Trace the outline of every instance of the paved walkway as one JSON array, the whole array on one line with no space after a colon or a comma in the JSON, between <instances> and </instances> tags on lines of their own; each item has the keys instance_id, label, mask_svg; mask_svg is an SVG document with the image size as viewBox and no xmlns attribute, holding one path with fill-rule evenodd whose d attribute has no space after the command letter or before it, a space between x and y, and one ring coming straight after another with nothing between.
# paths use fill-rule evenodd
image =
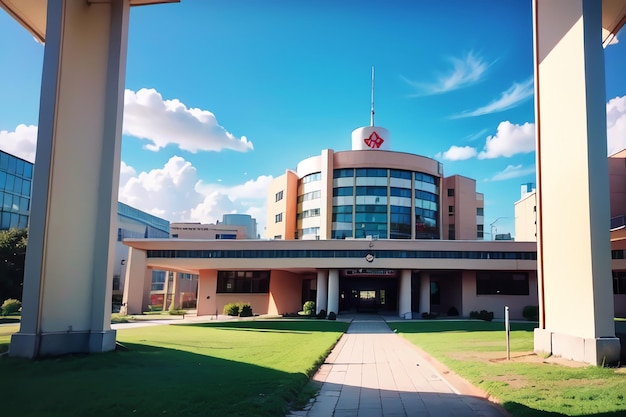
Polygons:
<instances>
[{"instance_id":1,"label":"paved walkway","mask_svg":"<svg viewBox=\"0 0 626 417\"><path fill-rule=\"evenodd\" d=\"M413 416L444 417L502 417L507 415L503 409L478 396L474 396L478 391L457 378L456 387L446 380L417 349L400 336L392 332L384 320L378 316L356 316L350 326L313 379L323 383L321 390L308 410L293 412L290 417L408 417Z\"/></svg>"}]
</instances>

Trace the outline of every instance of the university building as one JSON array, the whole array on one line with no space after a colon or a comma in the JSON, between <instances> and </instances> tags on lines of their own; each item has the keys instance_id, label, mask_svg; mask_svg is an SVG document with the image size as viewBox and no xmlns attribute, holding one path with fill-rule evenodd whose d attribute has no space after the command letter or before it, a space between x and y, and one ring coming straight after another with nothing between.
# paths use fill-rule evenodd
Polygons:
<instances>
[{"instance_id":1,"label":"university building","mask_svg":"<svg viewBox=\"0 0 626 417\"><path fill-rule=\"evenodd\" d=\"M468 315L472 311L485 309L502 318L505 304L510 306L512 317L521 318L523 306L537 304L536 246L534 242L484 241L484 198L476 189L476 180L457 175L446 177L441 163L428 157L392 150L390 133L382 127L368 126L353 131L351 149L346 151L322 150L320 155L305 159L273 181L268 192L266 240L212 240L193 238L124 240L130 249L124 301L130 314L140 313L146 302L141 284L151 269L198 274L198 315L221 314L224 305L231 302L249 302L257 314L280 314L298 312L306 300L316 301L317 309L329 312L377 312L404 317L418 317L423 313Z\"/></svg>"}]
</instances>

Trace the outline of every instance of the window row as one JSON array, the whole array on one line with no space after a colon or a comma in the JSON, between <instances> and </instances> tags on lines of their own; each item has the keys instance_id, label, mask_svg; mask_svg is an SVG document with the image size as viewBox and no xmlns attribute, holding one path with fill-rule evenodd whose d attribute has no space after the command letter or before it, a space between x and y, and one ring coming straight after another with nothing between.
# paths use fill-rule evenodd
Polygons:
<instances>
[{"instance_id":1,"label":"window row","mask_svg":"<svg viewBox=\"0 0 626 417\"><path fill-rule=\"evenodd\" d=\"M304 184L316 181L320 181L321 179L321 173L319 172L317 173L309 174L302 178L302 183L304 183Z\"/></svg>"},{"instance_id":2,"label":"window row","mask_svg":"<svg viewBox=\"0 0 626 417\"><path fill-rule=\"evenodd\" d=\"M420 250L329 250L303 249L298 250L278 249L264 249L262 250L147 250L147 258L205 258L228 259L260 259L265 258L270 259L311 258L363 258L367 253L371 253L375 258L388 259L472 259L495 260L537 260L537 251L464 251L444 250L440 251Z\"/></svg>"},{"instance_id":3,"label":"window row","mask_svg":"<svg viewBox=\"0 0 626 417\"><path fill-rule=\"evenodd\" d=\"M410 179L414 178L416 182L424 182L432 184L437 184L437 177L424 173L382 168L347 168L345 169L335 169L333 172L333 178L343 178L364 177L386 177L406 179Z\"/></svg>"},{"instance_id":4,"label":"window row","mask_svg":"<svg viewBox=\"0 0 626 417\"><path fill-rule=\"evenodd\" d=\"M22 229L28 227L28 216L15 213L0 211L0 230L7 230L13 228Z\"/></svg>"},{"instance_id":5,"label":"window row","mask_svg":"<svg viewBox=\"0 0 626 417\"><path fill-rule=\"evenodd\" d=\"M0 191L0 209L7 211L12 211L19 212L28 213L30 208L30 199L25 197L21 197L10 193Z\"/></svg>"},{"instance_id":6,"label":"window row","mask_svg":"<svg viewBox=\"0 0 626 417\"><path fill-rule=\"evenodd\" d=\"M319 217L320 215L320 209L318 208L313 208L315 209L304 210L304 211L297 214L297 218L298 220L306 218L315 217Z\"/></svg>"},{"instance_id":7,"label":"window row","mask_svg":"<svg viewBox=\"0 0 626 417\"><path fill-rule=\"evenodd\" d=\"M319 199L321 198L321 190L318 190L307 193L298 196L297 201L299 203L312 200Z\"/></svg>"},{"instance_id":8,"label":"window row","mask_svg":"<svg viewBox=\"0 0 626 417\"><path fill-rule=\"evenodd\" d=\"M476 277L476 291L477 295L529 295L529 282L527 273L495 271L488 271L486 272L477 272Z\"/></svg>"},{"instance_id":9,"label":"window row","mask_svg":"<svg viewBox=\"0 0 626 417\"><path fill-rule=\"evenodd\" d=\"M30 179L32 179L33 165L30 163L1 151L0 152L0 171L4 171L13 174Z\"/></svg>"},{"instance_id":10,"label":"window row","mask_svg":"<svg viewBox=\"0 0 626 417\"><path fill-rule=\"evenodd\" d=\"M270 271L218 271L217 282L217 293L269 293Z\"/></svg>"},{"instance_id":11,"label":"window row","mask_svg":"<svg viewBox=\"0 0 626 417\"><path fill-rule=\"evenodd\" d=\"M10 174L0 171L0 190L11 192L25 196L30 198L31 192L31 181L29 180L20 178L14 175Z\"/></svg>"}]
</instances>

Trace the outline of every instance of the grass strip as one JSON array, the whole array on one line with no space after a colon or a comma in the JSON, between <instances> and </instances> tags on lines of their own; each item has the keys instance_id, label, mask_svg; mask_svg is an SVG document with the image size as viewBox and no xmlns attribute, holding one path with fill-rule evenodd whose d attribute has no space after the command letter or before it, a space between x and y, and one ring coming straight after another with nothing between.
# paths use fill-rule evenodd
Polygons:
<instances>
[{"instance_id":1,"label":"grass strip","mask_svg":"<svg viewBox=\"0 0 626 417\"><path fill-rule=\"evenodd\" d=\"M347 323L327 321L292 321L254 321L189 325L155 326L118 330L117 339L126 349L95 355L70 355L58 358L34 361L0 357L0 373L10 379L3 389L3 413L9 415L32 416L107 416L116 415L145 416L164 415L187 416L283 416L305 387L309 378L347 327Z\"/></svg>"},{"instance_id":2,"label":"grass strip","mask_svg":"<svg viewBox=\"0 0 626 417\"><path fill-rule=\"evenodd\" d=\"M626 373L621 369L613 369L591 366L573 367L574 363L567 361L553 362L553 358L548 359L533 354L533 323L511 323L511 360L506 360L506 349L504 323L473 321L427 321L423 322L394 322L389 324L411 342L436 358L455 372L494 397L510 412L516 417L555 416L626 416Z\"/></svg>"}]
</instances>

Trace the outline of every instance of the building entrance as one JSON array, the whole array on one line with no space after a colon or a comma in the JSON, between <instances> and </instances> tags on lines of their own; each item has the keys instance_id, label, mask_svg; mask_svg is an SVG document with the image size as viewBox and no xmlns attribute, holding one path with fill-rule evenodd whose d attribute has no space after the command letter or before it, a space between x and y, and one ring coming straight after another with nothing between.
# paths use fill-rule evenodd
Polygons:
<instances>
[{"instance_id":1,"label":"building entrance","mask_svg":"<svg viewBox=\"0 0 626 417\"><path fill-rule=\"evenodd\" d=\"M392 313L397 312L398 298L398 280L396 271L390 270L349 270L341 271L340 275L339 292L339 312L364 313Z\"/></svg>"}]
</instances>

